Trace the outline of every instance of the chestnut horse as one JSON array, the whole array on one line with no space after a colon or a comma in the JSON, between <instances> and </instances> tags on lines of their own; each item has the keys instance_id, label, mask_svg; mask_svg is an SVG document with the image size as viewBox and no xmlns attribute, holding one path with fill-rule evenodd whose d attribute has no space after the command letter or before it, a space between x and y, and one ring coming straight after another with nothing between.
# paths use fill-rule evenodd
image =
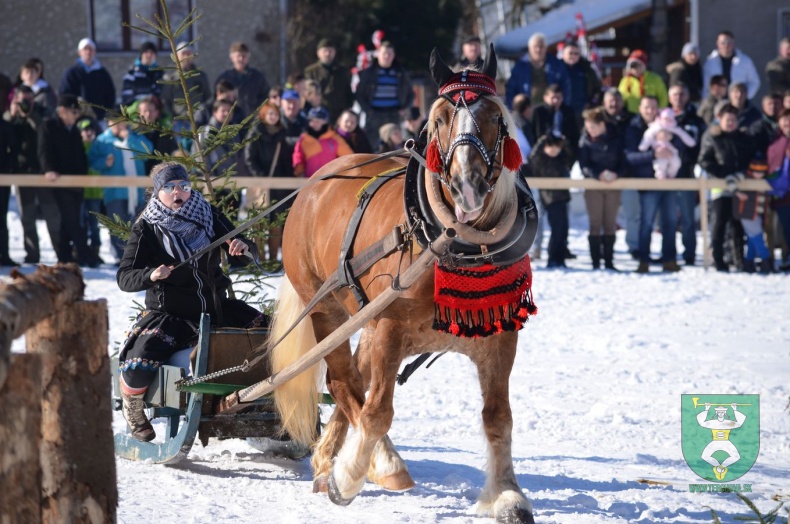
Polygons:
<instances>
[{"instance_id":1,"label":"chestnut horse","mask_svg":"<svg viewBox=\"0 0 790 524\"><path fill-rule=\"evenodd\" d=\"M516 482L511 455L512 418L507 387L516 352L517 331L509 331L483 338L460 338L431 329L435 314L433 273L429 271L365 326L355 356L347 340L324 358L326 373L317 365L275 390L275 399L285 429L294 440L311 445L317 422L316 407L323 379L337 406L313 451L314 491L326 491L334 504L349 505L368 479L390 490L402 491L414 486L406 465L387 436L394 415L393 395L400 364L408 356L427 352L450 351L466 354L477 367L484 402L482 417L489 448L487 480L477 509L503 522L533 522L531 505ZM444 173L432 173L434 179L441 179L442 214L455 220L454 226L485 233L494 230L514 203L517 166L504 161L508 129L515 129L512 119L491 86L468 104L465 98L440 97L430 108L427 139L436 141ZM375 175L405 167L407 159L395 157L333 176L304 188L295 201L284 228L283 258L285 273L270 338L277 341L336 270L346 227L358 202L356 195ZM345 288L322 299L286 339L272 350L272 371L276 373L325 338L360 308L352 293ZM357 253L389 234L396 226L407 223L403 204L404 176L398 176L383 185L373 196L359 226L353 250ZM410 255L396 252L380 260L357 279L371 300L396 282L395 277L409 265ZM438 85L444 85L458 78L433 50L431 68ZM373 157L356 155L337 158L315 175L338 172ZM482 71L493 86L497 61L491 46ZM356 431L346 439L350 422Z\"/></svg>"}]
</instances>

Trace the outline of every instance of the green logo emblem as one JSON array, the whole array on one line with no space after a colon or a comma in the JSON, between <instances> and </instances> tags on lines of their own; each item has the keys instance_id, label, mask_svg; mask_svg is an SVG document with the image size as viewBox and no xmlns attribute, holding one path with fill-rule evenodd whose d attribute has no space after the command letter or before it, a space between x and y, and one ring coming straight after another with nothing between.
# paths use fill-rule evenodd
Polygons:
<instances>
[{"instance_id":1,"label":"green logo emblem","mask_svg":"<svg viewBox=\"0 0 790 524\"><path fill-rule=\"evenodd\" d=\"M760 424L759 395L699 395L683 394L681 402L682 453L687 464L697 475L706 480L720 483L733 481L745 475L756 461L759 452Z\"/></svg>"}]
</instances>

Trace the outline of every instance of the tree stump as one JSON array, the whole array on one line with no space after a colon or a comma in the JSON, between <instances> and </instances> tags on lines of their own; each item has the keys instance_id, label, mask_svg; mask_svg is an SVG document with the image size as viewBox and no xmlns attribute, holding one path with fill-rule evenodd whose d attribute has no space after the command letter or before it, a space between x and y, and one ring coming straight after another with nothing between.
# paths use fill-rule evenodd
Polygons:
<instances>
[{"instance_id":1,"label":"tree stump","mask_svg":"<svg viewBox=\"0 0 790 524\"><path fill-rule=\"evenodd\" d=\"M42 522L95 523L116 522L117 491L112 422L109 357L107 352L108 342L107 300L78 301L37 324L26 333L27 352L45 355L42 373L43 396L42 401L41 490Z\"/></svg>"},{"instance_id":2,"label":"tree stump","mask_svg":"<svg viewBox=\"0 0 790 524\"><path fill-rule=\"evenodd\" d=\"M39 448L41 437L41 378L42 358L38 355L12 355L6 381L0 389L0 397L2 404L0 411L0 495L0 523L24 523L37 524L41 522L41 493L40 489L41 471Z\"/></svg>"}]
</instances>

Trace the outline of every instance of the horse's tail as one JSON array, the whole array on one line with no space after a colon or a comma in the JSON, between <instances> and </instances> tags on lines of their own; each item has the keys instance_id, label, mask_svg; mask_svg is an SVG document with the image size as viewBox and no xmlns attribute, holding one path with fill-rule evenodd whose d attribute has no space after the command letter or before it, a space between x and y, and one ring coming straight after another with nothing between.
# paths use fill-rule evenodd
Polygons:
<instances>
[{"instance_id":1,"label":"horse's tail","mask_svg":"<svg viewBox=\"0 0 790 524\"><path fill-rule=\"evenodd\" d=\"M311 445L316 436L316 429L318 421L318 404L320 399L319 384L321 366L317 364L277 388L274 392L275 405L282 421L283 432L287 432L291 439L305 446ZM291 332L285 339L274 348L271 354L271 373L277 373L315 346L316 342L311 319L308 315ZM275 313L269 337L270 343L280 339L298 318L305 306L287 277L283 277L280 296L276 304Z\"/></svg>"}]
</instances>

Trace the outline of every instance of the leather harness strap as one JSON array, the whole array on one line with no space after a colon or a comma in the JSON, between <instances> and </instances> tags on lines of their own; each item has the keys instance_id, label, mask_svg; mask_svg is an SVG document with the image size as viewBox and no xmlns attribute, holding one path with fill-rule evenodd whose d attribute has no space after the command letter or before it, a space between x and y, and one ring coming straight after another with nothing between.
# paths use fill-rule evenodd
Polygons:
<instances>
[{"instance_id":1,"label":"leather harness strap","mask_svg":"<svg viewBox=\"0 0 790 524\"><path fill-rule=\"evenodd\" d=\"M361 310L369 301L357 278L361 271L354 271L351 264L351 251L363 216L376 191L392 179L405 173L406 169L402 166L384 172L371 179L357 194L358 203L351 217L341 246L337 274L338 284L349 288ZM372 252L367 254L368 258L372 257Z\"/></svg>"}]
</instances>

